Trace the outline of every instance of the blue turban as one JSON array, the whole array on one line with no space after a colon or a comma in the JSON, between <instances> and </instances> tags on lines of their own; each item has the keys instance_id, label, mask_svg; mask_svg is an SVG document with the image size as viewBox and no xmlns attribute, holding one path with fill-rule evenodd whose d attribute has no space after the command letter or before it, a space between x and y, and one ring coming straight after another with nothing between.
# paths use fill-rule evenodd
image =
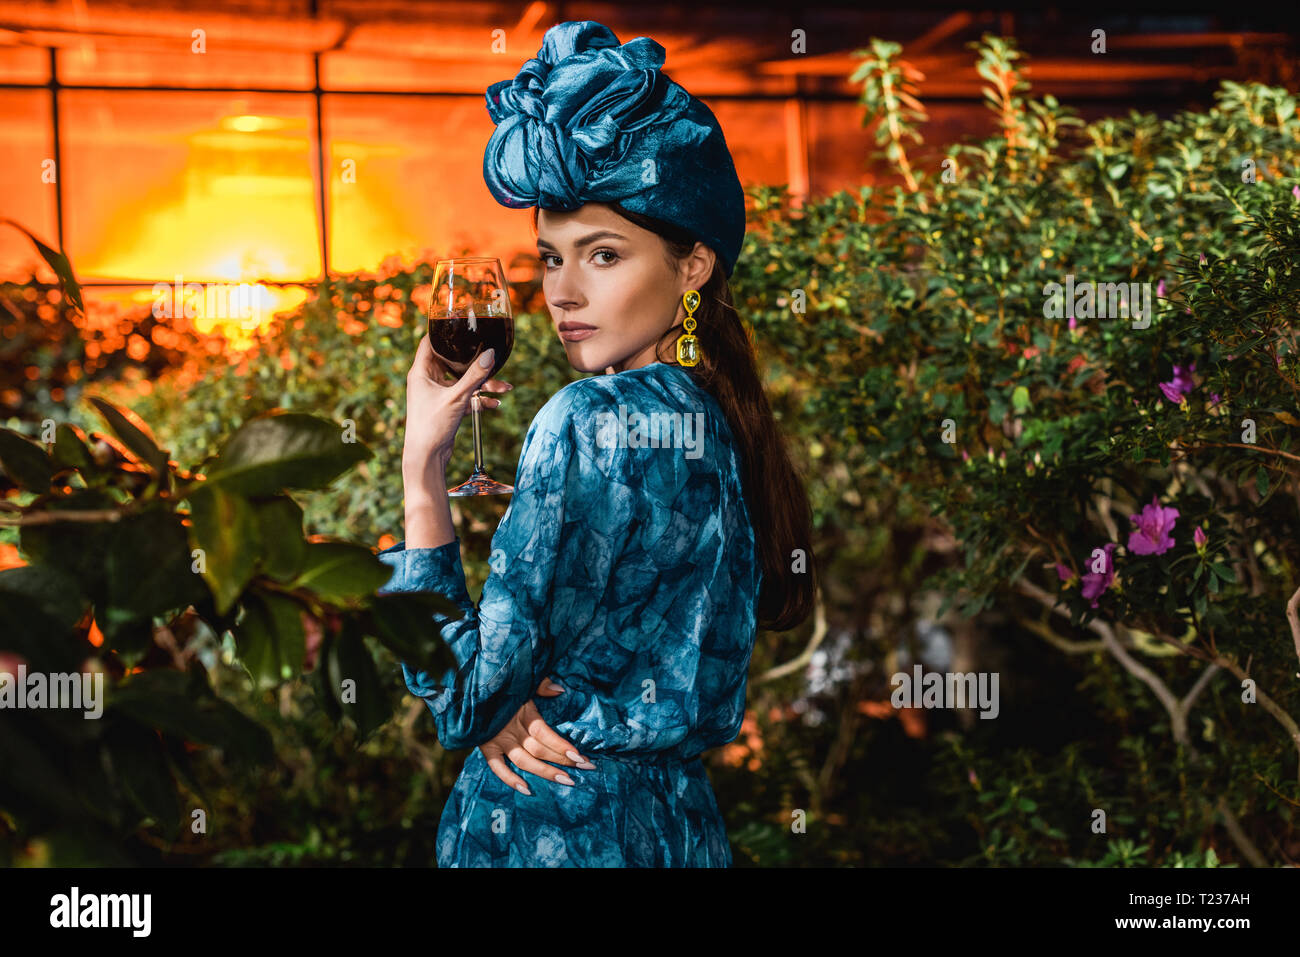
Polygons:
<instances>
[{"instance_id":1,"label":"blue turban","mask_svg":"<svg viewBox=\"0 0 1300 957\"><path fill-rule=\"evenodd\" d=\"M744 194L720 125L709 108L660 71L666 50L650 37L638 37L623 45L608 27L591 20L560 23L548 29L537 57L526 62L514 79L491 83L486 92L487 109L496 127L484 152L484 181L498 202L507 207L573 211L587 202L617 202L627 210L678 225L714 250L730 277L745 233Z\"/></svg>"}]
</instances>

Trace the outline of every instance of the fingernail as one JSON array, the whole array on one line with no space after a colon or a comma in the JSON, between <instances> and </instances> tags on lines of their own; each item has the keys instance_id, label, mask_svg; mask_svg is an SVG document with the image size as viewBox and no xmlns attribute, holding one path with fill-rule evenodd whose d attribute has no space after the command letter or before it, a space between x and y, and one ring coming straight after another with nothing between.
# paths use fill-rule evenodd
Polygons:
<instances>
[{"instance_id":1,"label":"fingernail","mask_svg":"<svg viewBox=\"0 0 1300 957\"><path fill-rule=\"evenodd\" d=\"M526 795L531 796L531 792L526 785L521 783L521 784L516 785L517 789Z\"/></svg>"},{"instance_id":2,"label":"fingernail","mask_svg":"<svg viewBox=\"0 0 1300 957\"><path fill-rule=\"evenodd\" d=\"M584 759L575 751L569 750L565 752L568 758L576 763L581 763Z\"/></svg>"},{"instance_id":3,"label":"fingernail","mask_svg":"<svg viewBox=\"0 0 1300 957\"><path fill-rule=\"evenodd\" d=\"M505 386L505 391L509 391L513 389L513 385L508 383Z\"/></svg>"},{"instance_id":4,"label":"fingernail","mask_svg":"<svg viewBox=\"0 0 1300 957\"><path fill-rule=\"evenodd\" d=\"M479 357L478 364L483 368L491 368L493 364L494 354L494 349L489 348Z\"/></svg>"},{"instance_id":5,"label":"fingernail","mask_svg":"<svg viewBox=\"0 0 1300 957\"><path fill-rule=\"evenodd\" d=\"M552 688L557 690L563 693L566 689L555 682L551 680L550 684Z\"/></svg>"},{"instance_id":6,"label":"fingernail","mask_svg":"<svg viewBox=\"0 0 1300 957\"><path fill-rule=\"evenodd\" d=\"M576 783L566 774L562 772L557 774L555 780L566 785L572 786Z\"/></svg>"}]
</instances>

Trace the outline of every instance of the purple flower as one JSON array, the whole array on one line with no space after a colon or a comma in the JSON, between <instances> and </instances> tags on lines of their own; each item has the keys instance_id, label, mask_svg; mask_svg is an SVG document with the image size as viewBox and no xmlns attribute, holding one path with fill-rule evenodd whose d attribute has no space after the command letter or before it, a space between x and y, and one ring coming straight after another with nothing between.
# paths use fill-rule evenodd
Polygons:
<instances>
[{"instance_id":1,"label":"purple flower","mask_svg":"<svg viewBox=\"0 0 1300 957\"><path fill-rule=\"evenodd\" d=\"M1151 504L1144 506L1141 513L1128 516L1138 527L1131 532L1128 547L1129 551L1138 555L1163 554L1176 544L1171 534L1176 519L1180 513L1176 508L1160 506L1154 494Z\"/></svg>"},{"instance_id":2,"label":"purple flower","mask_svg":"<svg viewBox=\"0 0 1300 957\"><path fill-rule=\"evenodd\" d=\"M1069 581L1074 578L1074 572L1068 567L1059 562L1054 564L1058 575L1061 581Z\"/></svg>"},{"instance_id":3,"label":"purple flower","mask_svg":"<svg viewBox=\"0 0 1300 957\"><path fill-rule=\"evenodd\" d=\"M1104 546L1104 571L1100 573L1090 572L1082 576L1083 583L1081 593L1084 598L1091 600L1091 608L1099 607L1096 599L1110 587L1114 578L1113 550L1118 546L1114 543L1109 543Z\"/></svg>"},{"instance_id":4,"label":"purple flower","mask_svg":"<svg viewBox=\"0 0 1300 957\"><path fill-rule=\"evenodd\" d=\"M1195 371L1195 362L1188 367L1174 365L1174 375L1172 381L1159 383L1160 387L1168 401L1175 404L1181 403L1184 394L1189 393L1195 389L1196 385L1190 374Z\"/></svg>"},{"instance_id":5,"label":"purple flower","mask_svg":"<svg viewBox=\"0 0 1300 957\"><path fill-rule=\"evenodd\" d=\"M1220 395L1216 393L1212 393L1210 406L1212 407L1218 404L1221 400Z\"/></svg>"}]
</instances>

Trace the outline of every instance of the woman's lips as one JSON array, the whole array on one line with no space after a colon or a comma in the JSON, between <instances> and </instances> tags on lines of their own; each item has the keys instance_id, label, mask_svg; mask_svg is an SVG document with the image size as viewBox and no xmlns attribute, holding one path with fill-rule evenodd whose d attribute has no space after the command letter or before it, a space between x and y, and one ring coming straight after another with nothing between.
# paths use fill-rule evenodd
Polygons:
<instances>
[{"instance_id":1,"label":"woman's lips","mask_svg":"<svg viewBox=\"0 0 1300 957\"><path fill-rule=\"evenodd\" d=\"M599 331L596 327L575 323L566 323L560 325L558 331L563 341L569 342L580 341L589 337Z\"/></svg>"}]
</instances>

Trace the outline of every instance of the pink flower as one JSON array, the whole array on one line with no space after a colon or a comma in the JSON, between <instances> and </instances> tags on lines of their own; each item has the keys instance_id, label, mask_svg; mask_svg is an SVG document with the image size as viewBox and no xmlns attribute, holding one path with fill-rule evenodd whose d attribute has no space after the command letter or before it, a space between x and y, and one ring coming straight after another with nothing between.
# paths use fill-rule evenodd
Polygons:
<instances>
[{"instance_id":1,"label":"pink flower","mask_svg":"<svg viewBox=\"0 0 1300 957\"><path fill-rule=\"evenodd\" d=\"M1300 185L1298 185L1294 187L1292 191L1294 196L1300 201Z\"/></svg>"},{"instance_id":2,"label":"pink flower","mask_svg":"<svg viewBox=\"0 0 1300 957\"><path fill-rule=\"evenodd\" d=\"M1099 607L1096 599L1110 587L1114 578L1113 550L1118 546L1114 543L1109 543L1104 546L1104 572L1100 573L1090 572L1082 576L1083 583L1081 593L1084 598L1091 600L1091 608Z\"/></svg>"},{"instance_id":3,"label":"pink flower","mask_svg":"<svg viewBox=\"0 0 1300 957\"><path fill-rule=\"evenodd\" d=\"M1071 331L1075 330L1077 326L1077 322L1075 318L1071 316L1068 322L1068 327Z\"/></svg>"},{"instance_id":4,"label":"pink flower","mask_svg":"<svg viewBox=\"0 0 1300 957\"><path fill-rule=\"evenodd\" d=\"M1199 262L1204 265L1207 261L1205 254L1201 252Z\"/></svg>"},{"instance_id":5,"label":"pink flower","mask_svg":"<svg viewBox=\"0 0 1300 957\"><path fill-rule=\"evenodd\" d=\"M1140 555L1163 554L1176 544L1171 535L1175 521L1180 513L1176 508L1160 506L1154 494L1152 503L1144 507L1140 515L1136 514L1128 516L1138 527L1131 532L1128 547L1130 552Z\"/></svg>"},{"instance_id":6,"label":"pink flower","mask_svg":"<svg viewBox=\"0 0 1300 957\"><path fill-rule=\"evenodd\" d=\"M1163 279L1158 282L1156 293L1158 298L1165 298L1165 283Z\"/></svg>"},{"instance_id":7,"label":"pink flower","mask_svg":"<svg viewBox=\"0 0 1300 957\"><path fill-rule=\"evenodd\" d=\"M1203 552L1208 541L1206 534L1200 526L1197 526L1193 536L1195 545L1198 552Z\"/></svg>"},{"instance_id":8,"label":"pink flower","mask_svg":"<svg viewBox=\"0 0 1300 957\"><path fill-rule=\"evenodd\" d=\"M1195 363L1191 363L1190 367L1174 366L1174 375L1172 381L1158 383L1168 401L1175 404L1181 403L1184 394L1190 393L1196 386L1190 374L1195 371Z\"/></svg>"}]
</instances>

